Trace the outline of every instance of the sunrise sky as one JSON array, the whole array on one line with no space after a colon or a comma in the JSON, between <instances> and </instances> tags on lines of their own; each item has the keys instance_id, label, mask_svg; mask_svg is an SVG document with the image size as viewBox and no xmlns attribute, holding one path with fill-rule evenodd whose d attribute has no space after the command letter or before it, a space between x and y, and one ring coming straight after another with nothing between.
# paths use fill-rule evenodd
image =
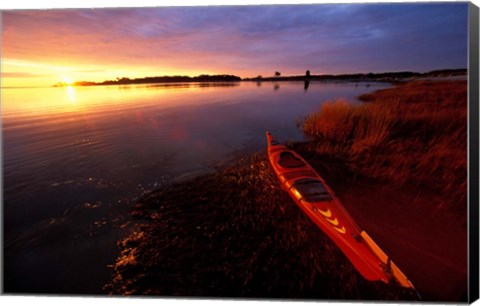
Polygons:
<instances>
[{"instance_id":1,"label":"sunrise sky","mask_svg":"<svg viewBox=\"0 0 480 306\"><path fill-rule=\"evenodd\" d=\"M270 76L279 71L284 75L301 75L308 69L314 74L331 74L364 72L409 71L423 72L438 69L467 67L468 3L411 3L383 4L336 4L261 6L182 7L56 10L22 10L2 12L2 53L1 58L2 86L49 86L59 82L70 82L83 80L98 81L120 77L136 77L169 75L232 74L243 77Z\"/></svg>"}]
</instances>

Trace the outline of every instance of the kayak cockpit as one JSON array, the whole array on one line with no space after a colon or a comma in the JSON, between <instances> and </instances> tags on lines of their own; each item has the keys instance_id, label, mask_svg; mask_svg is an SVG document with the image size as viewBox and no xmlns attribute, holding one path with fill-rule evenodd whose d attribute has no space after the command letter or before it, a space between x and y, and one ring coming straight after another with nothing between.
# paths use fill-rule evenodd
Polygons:
<instances>
[{"instance_id":1,"label":"kayak cockpit","mask_svg":"<svg viewBox=\"0 0 480 306\"><path fill-rule=\"evenodd\" d=\"M282 167L283 168L297 168L306 166L306 165L301 159L297 157L290 151L284 151L279 154L279 156L278 165Z\"/></svg>"},{"instance_id":2,"label":"kayak cockpit","mask_svg":"<svg viewBox=\"0 0 480 306\"><path fill-rule=\"evenodd\" d=\"M324 185L320 180L312 178L303 178L295 181L291 186L292 192L299 200L303 200L307 202L312 202L310 203L316 202L331 201L332 197Z\"/></svg>"}]
</instances>

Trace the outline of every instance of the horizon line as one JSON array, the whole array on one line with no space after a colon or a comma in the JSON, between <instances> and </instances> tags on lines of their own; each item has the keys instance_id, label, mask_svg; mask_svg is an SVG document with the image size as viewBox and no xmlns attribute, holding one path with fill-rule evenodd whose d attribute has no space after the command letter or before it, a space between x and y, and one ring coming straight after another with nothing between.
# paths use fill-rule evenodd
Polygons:
<instances>
[{"instance_id":1,"label":"horizon line","mask_svg":"<svg viewBox=\"0 0 480 306\"><path fill-rule=\"evenodd\" d=\"M285 78L303 78L307 77L306 74L286 75L280 75L262 76L260 75L252 77L243 77L243 78L233 74L223 74L200 74L195 76L183 75L146 76L137 78L121 77L111 80L105 80L97 82L85 80L77 81L71 84L59 82L49 85L45 85L7 86L0 86L1 89L37 88L64 87L85 87L89 85L76 85L76 83L91 83L90 86L126 85L142 85L140 84L101 84L105 82L118 82L119 79L127 79L131 81L152 78L192 78L196 78L204 76L210 77L221 76L239 77L241 79L237 81L247 81L265 79L277 79L277 80ZM398 74L407 73L423 75L439 72L437 73L444 72L465 71L468 78L468 67L463 68L450 68L436 69L424 72L411 71L407 70L375 72L357 72L334 74L330 74L326 73L322 74L313 74L309 76L310 78L326 76L331 77L366 75ZM170 83L181 83L185 81L174 81ZM309 72L309 69L305 70ZM215 82L214 80L209 82Z\"/></svg>"}]
</instances>

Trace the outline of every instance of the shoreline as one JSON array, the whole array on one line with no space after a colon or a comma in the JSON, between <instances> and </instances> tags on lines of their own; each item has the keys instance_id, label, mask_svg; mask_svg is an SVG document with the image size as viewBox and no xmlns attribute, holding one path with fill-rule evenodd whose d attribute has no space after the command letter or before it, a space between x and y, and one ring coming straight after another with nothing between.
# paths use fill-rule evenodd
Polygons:
<instances>
[{"instance_id":1,"label":"shoreline","mask_svg":"<svg viewBox=\"0 0 480 306\"><path fill-rule=\"evenodd\" d=\"M382 283L372 283L363 279L331 241L306 217L283 191L271 172L266 155L257 153L244 158L214 174L201 176L185 182L175 184L145 196L137 202L131 216L143 224L131 235L118 243L122 251L114 267L115 278L104 288L112 295L133 295L254 298L351 299L373 300L386 299L417 300L415 293L409 290ZM323 287L324 282L329 283L332 287ZM337 271L338 266L344 267L344 271ZM255 186L262 180L262 187Z\"/></svg>"},{"instance_id":2,"label":"shoreline","mask_svg":"<svg viewBox=\"0 0 480 306\"><path fill-rule=\"evenodd\" d=\"M128 295L292 298L386 300L417 300L413 293L390 285L368 282L361 277L336 247L300 210L283 191L273 175L264 151L242 158L232 166L227 166L217 172L174 184L146 195L137 202L130 216L144 224L138 230L118 243L122 252L114 265L114 278L105 288L112 295ZM440 258L432 257L445 244L458 244L464 229L458 222L458 216L446 209L438 210L435 205L444 205L444 199L434 195L433 190L417 184L392 185L390 180L361 173L343 154L318 153L318 143L312 140L288 145L305 158L327 181L352 215L386 250L397 264L411 279L426 301L447 300L458 301L463 299L462 279L467 275L462 263L454 262L462 258L462 253L452 251ZM449 282L434 271L447 262L452 262L450 266L440 271L459 282L453 292ZM441 242L433 242L445 224L453 226L452 232ZM426 222L420 217L433 211L436 219ZM431 288L431 274L438 278L438 288ZM420 259L412 261L408 252L418 252ZM418 268L418 262L427 267L426 271ZM424 204L412 207L411 201ZM392 235L404 238L391 240ZM403 208L410 204L410 211ZM374 190L374 195L368 196Z\"/></svg>"}]
</instances>

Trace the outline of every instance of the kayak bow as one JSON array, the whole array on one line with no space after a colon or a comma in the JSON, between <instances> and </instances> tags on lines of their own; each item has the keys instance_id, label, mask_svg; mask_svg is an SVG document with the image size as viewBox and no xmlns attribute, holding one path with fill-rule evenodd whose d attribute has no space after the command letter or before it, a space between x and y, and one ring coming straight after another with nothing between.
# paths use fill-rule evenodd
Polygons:
<instances>
[{"instance_id":1,"label":"kayak bow","mask_svg":"<svg viewBox=\"0 0 480 306\"><path fill-rule=\"evenodd\" d=\"M386 283L395 282L403 287L415 289L412 284L405 275L365 231L360 228L348 213L334 193L319 174L301 157L295 152L278 143L269 132L266 132L268 147L268 157L274 171L282 186L299 206L308 216L340 249L347 257L362 276L371 281L382 281Z\"/></svg>"}]
</instances>

